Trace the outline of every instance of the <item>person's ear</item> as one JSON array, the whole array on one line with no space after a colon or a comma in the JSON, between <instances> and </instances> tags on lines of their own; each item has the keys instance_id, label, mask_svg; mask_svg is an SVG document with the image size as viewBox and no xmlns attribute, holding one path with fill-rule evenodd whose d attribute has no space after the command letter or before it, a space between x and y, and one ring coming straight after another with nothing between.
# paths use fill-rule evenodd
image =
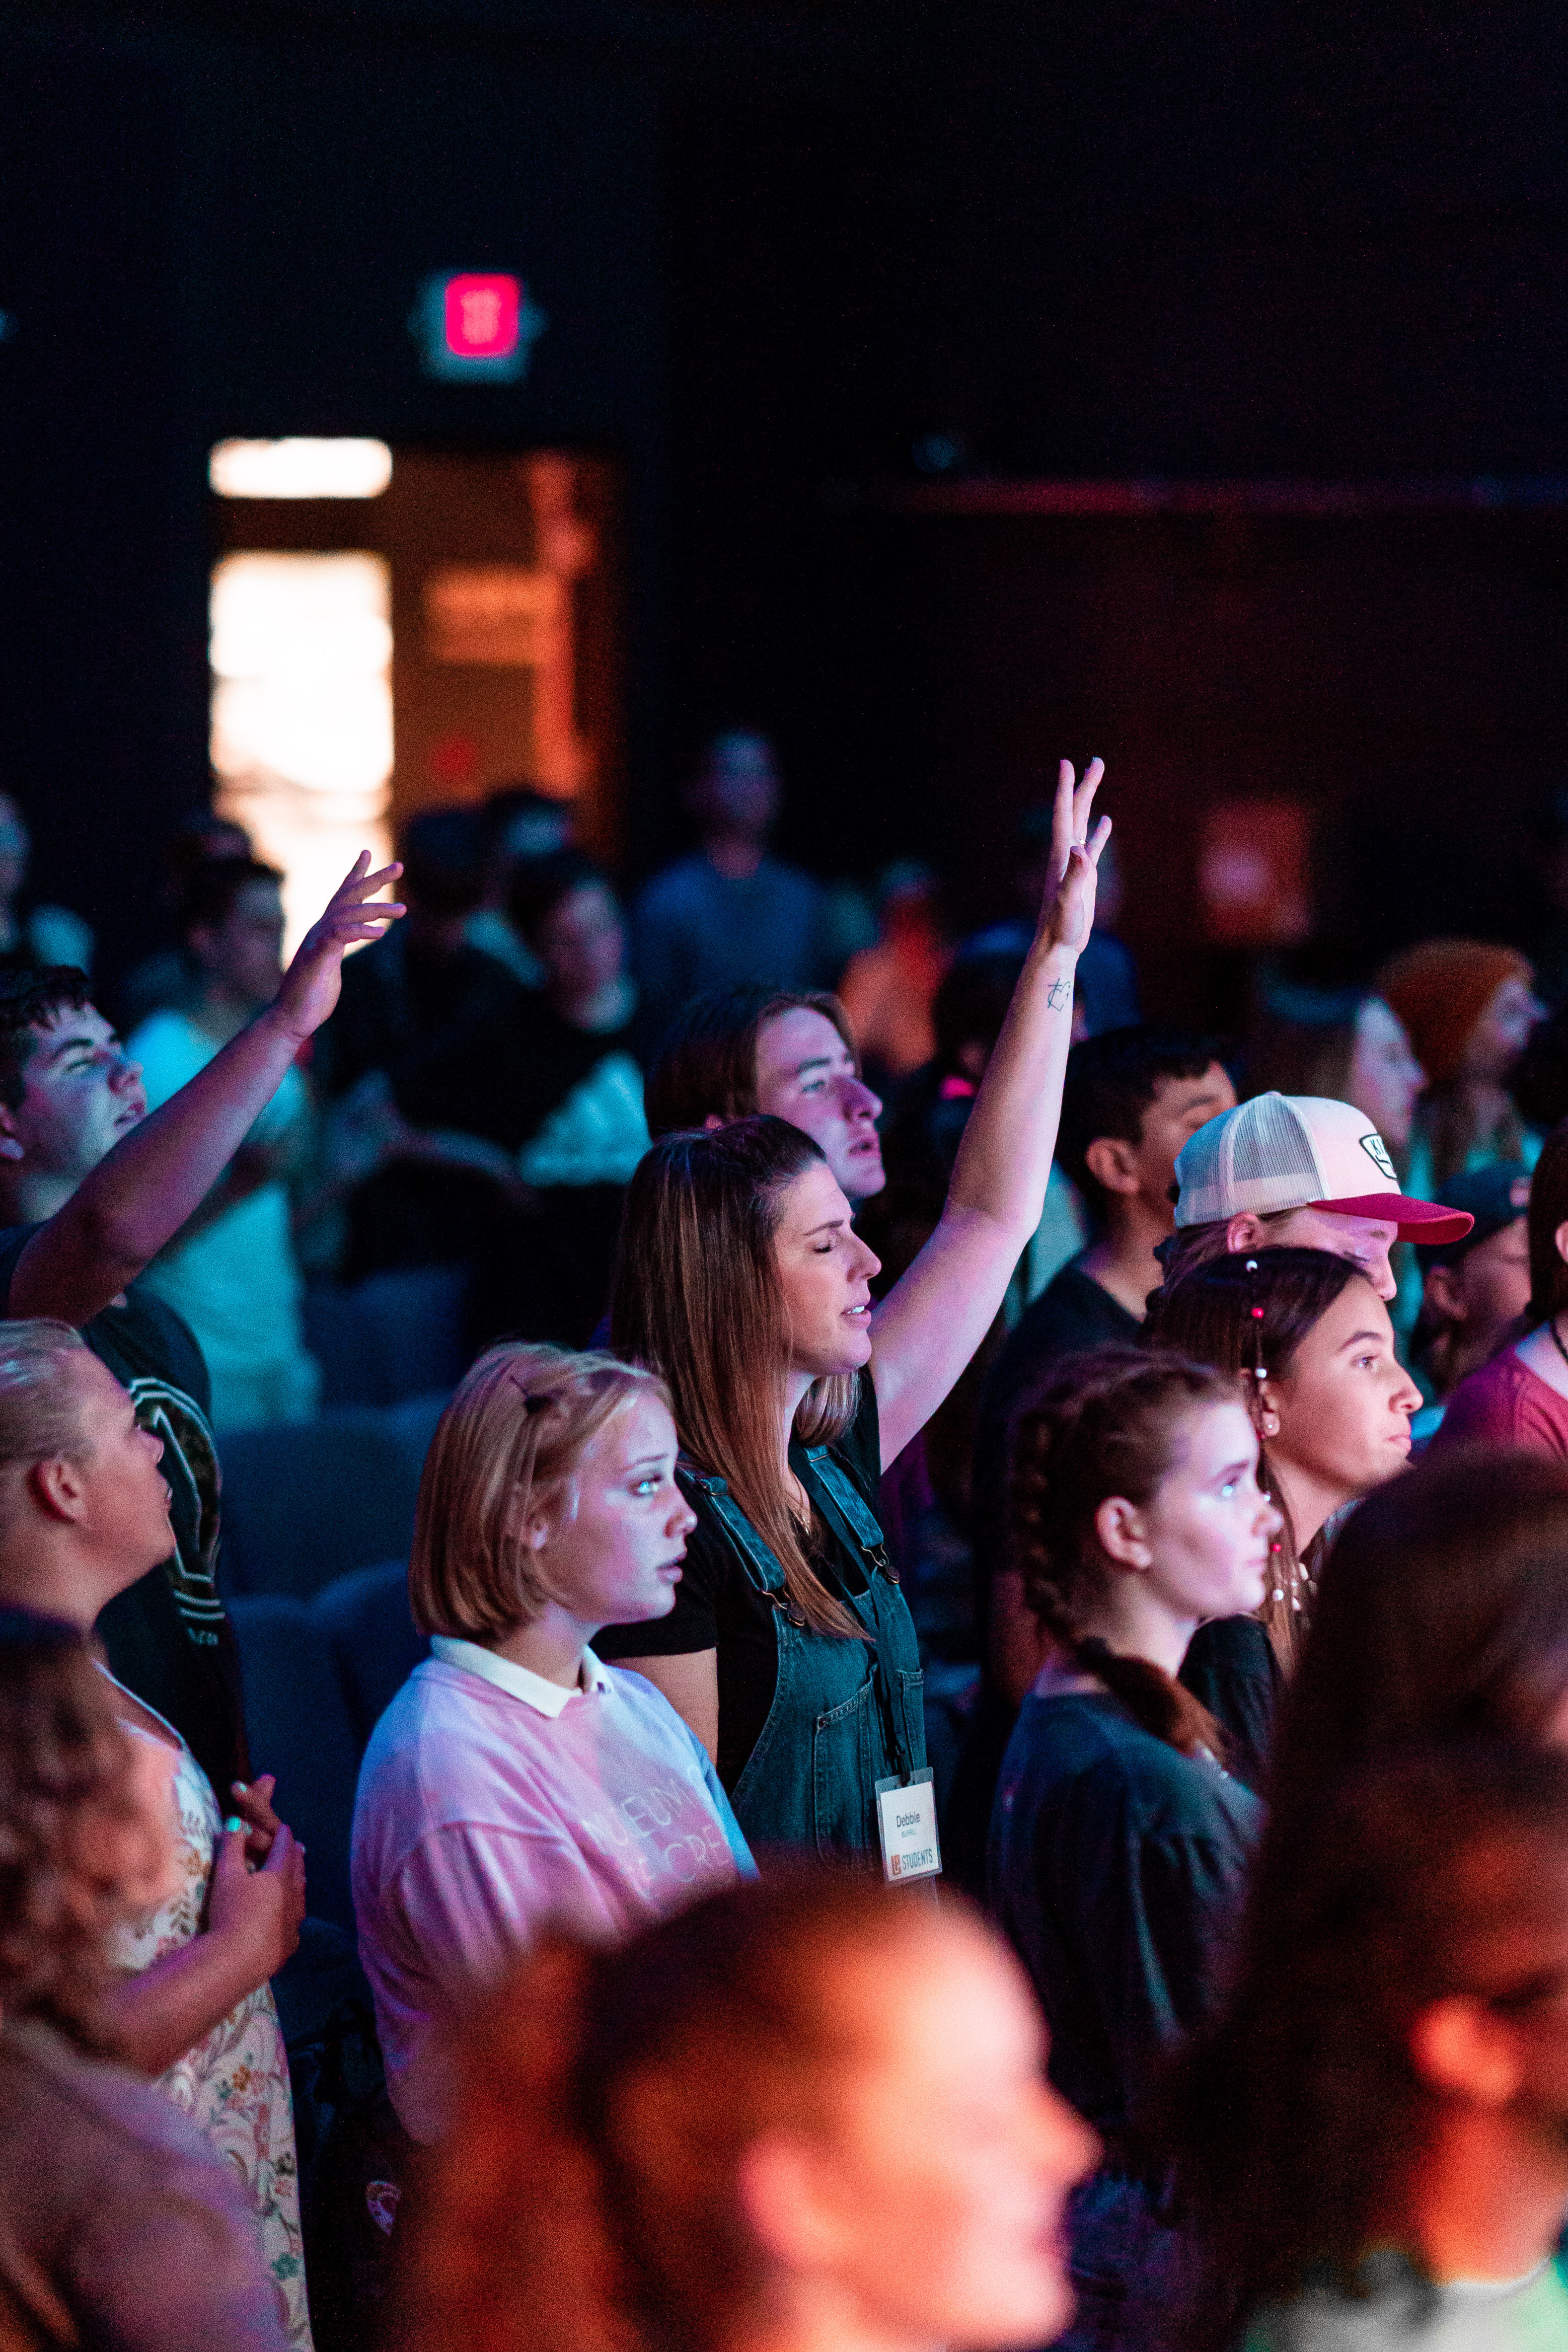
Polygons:
<instances>
[{"instance_id":1,"label":"person's ear","mask_svg":"<svg viewBox=\"0 0 1568 2352\"><path fill-rule=\"evenodd\" d=\"M21 1161L25 1157L25 1148L17 1132L16 1114L8 1105L0 1101L0 1160Z\"/></svg>"},{"instance_id":2,"label":"person's ear","mask_svg":"<svg viewBox=\"0 0 1568 2352\"><path fill-rule=\"evenodd\" d=\"M1140 1186L1134 1147L1120 1138L1100 1137L1091 1141L1084 1153L1084 1166L1098 1184L1108 1193L1128 1195L1135 1193Z\"/></svg>"},{"instance_id":3,"label":"person's ear","mask_svg":"<svg viewBox=\"0 0 1568 2352\"><path fill-rule=\"evenodd\" d=\"M1267 1442L1278 1437L1281 1424L1280 1402L1273 1383L1268 1381L1255 1381L1248 1375L1243 1375L1253 1393L1250 1400L1254 1425L1260 1441Z\"/></svg>"},{"instance_id":4,"label":"person's ear","mask_svg":"<svg viewBox=\"0 0 1568 2352\"><path fill-rule=\"evenodd\" d=\"M37 1507L49 1518L65 1523L77 1524L85 1517L87 1502L87 1484L78 1465L60 1455L32 1464L26 1473L26 1486Z\"/></svg>"},{"instance_id":5,"label":"person's ear","mask_svg":"<svg viewBox=\"0 0 1568 2352\"><path fill-rule=\"evenodd\" d=\"M800 2276L831 2271L853 2231L832 2192L832 2180L824 2177L822 2152L793 2134L776 2132L757 2140L744 2152L737 2174L737 2190L741 2211L757 2242L783 2273Z\"/></svg>"},{"instance_id":6,"label":"person's ear","mask_svg":"<svg viewBox=\"0 0 1568 2352\"><path fill-rule=\"evenodd\" d=\"M720 1131L727 1122L718 1114L711 1113L706 1116L703 1123L704 1131L710 1133Z\"/></svg>"},{"instance_id":7,"label":"person's ear","mask_svg":"<svg viewBox=\"0 0 1568 2352\"><path fill-rule=\"evenodd\" d=\"M1525 2071L1513 2023L1482 2003L1468 1996L1453 1996L1432 2003L1418 2015L1410 2032L1409 2048L1416 2071L1429 2085L1478 2105L1500 2109L1516 2098L1523 2088Z\"/></svg>"},{"instance_id":8,"label":"person's ear","mask_svg":"<svg viewBox=\"0 0 1568 2352\"><path fill-rule=\"evenodd\" d=\"M1255 1250L1264 1244L1264 1228L1259 1216L1252 1212L1236 1213L1229 1221L1227 1227L1227 1249L1232 1255L1247 1250Z\"/></svg>"},{"instance_id":9,"label":"person's ear","mask_svg":"<svg viewBox=\"0 0 1568 2352\"><path fill-rule=\"evenodd\" d=\"M1568 1220L1556 1228L1553 1237L1555 1247L1560 1258L1568 1264Z\"/></svg>"},{"instance_id":10,"label":"person's ear","mask_svg":"<svg viewBox=\"0 0 1568 2352\"><path fill-rule=\"evenodd\" d=\"M1468 1307L1462 1288L1456 1280L1457 1268L1450 1265L1436 1265L1426 1276L1423 1290L1423 1303L1447 1325L1459 1325L1468 1320ZM1568 1224L1561 1230L1568 1234Z\"/></svg>"},{"instance_id":11,"label":"person's ear","mask_svg":"<svg viewBox=\"0 0 1568 2352\"><path fill-rule=\"evenodd\" d=\"M1153 1566L1154 1556L1143 1511L1124 1497L1105 1497L1095 1510L1093 1525L1097 1539L1107 1557L1118 1567L1134 1572L1145 1571Z\"/></svg>"}]
</instances>

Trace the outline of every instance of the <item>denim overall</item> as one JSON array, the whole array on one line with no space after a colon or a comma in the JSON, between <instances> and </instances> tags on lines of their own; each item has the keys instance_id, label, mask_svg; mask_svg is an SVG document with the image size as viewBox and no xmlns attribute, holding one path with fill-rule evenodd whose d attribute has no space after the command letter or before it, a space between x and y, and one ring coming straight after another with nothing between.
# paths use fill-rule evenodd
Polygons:
<instances>
[{"instance_id":1,"label":"denim overall","mask_svg":"<svg viewBox=\"0 0 1568 2352\"><path fill-rule=\"evenodd\" d=\"M683 1465L683 1477L706 1501L737 1548L752 1581L771 1603L777 1646L777 1679L772 1706L754 1749L730 1796L747 1840L755 1847L794 1847L824 1857L855 1857L880 1864L874 1791L877 1780L921 1769L925 1764L922 1675L915 1624L886 1557L882 1529L851 1478L825 1447L807 1448L805 1486L824 1519L865 1568L866 1591L844 1597L870 1636L870 1643L817 1633L789 1598L779 1564L731 1497L725 1481Z\"/></svg>"}]
</instances>

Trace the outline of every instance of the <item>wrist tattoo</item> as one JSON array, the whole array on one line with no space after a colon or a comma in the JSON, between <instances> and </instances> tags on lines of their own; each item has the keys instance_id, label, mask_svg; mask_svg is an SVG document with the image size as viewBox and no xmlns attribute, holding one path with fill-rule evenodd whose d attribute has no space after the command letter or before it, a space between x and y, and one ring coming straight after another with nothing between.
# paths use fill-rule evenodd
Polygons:
<instances>
[{"instance_id":1,"label":"wrist tattoo","mask_svg":"<svg viewBox=\"0 0 1568 2352\"><path fill-rule=\"evenodd\" d=\"M1046 993L1046 1003L1051 1011L1059 1011L1071 1005L1072 994L1071 982L1060 979L1053 979L1049 984Z\"/></svg>"}]
</instances>

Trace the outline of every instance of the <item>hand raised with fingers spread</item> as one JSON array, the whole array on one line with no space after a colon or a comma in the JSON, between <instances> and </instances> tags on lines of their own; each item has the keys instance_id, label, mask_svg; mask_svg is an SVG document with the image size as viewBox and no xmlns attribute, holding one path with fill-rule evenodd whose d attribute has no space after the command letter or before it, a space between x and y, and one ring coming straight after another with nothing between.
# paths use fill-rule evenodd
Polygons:
<instances>
[{"instance_id":1,"label":"hand raised with fingers spread","mask_svg":"<svg viewBox=\"0 0 1568 2352\"><path fill-rule=\"evenodd\" d=\"M400 902L377 900L374 893L397 880L403 869L398 862L376 872L370 871L370 852L362 852L322 914L305 937L289 965L271 1013L302 1043L326 1021L339 1000L342 958L350 945L379 940L405 909Z\"/></svg>"},{"instance_id":2,"label":"hand raised with fingers spread","mask_svg":"<svg viewBox=\"0 0 1568 2352\"><path fill-rule=\"evenodd\" d=\"M1104 773L1103 760L1092 759L1080 783L1071 762L1061 761L1053 812L1050 864L1039 923L1039 934L1051 944L1079 950L1087 942L1092 925L1098 861L1112 830L1109 816L1102 816L1090 833L1093 798Z\"/></svg>"}]
</instances>

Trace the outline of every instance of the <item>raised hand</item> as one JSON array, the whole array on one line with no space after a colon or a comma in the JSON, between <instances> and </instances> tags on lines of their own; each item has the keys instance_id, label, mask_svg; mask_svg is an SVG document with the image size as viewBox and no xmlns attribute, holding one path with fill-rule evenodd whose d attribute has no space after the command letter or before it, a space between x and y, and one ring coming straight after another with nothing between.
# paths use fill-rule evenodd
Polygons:
<instances>
[{"instance_id":1,"label":"raised hand","mask_svg":"<svg viewBox=\"0 0 1568 2352\"><path fill-rule=\"evenodd\" d=\"M1038 930L1051 944L1081 950L1091 934L1094 908L1098 862L1112 829L1110 817L1102 815L1091 835L1089 829L1094 796L1104 772L1103 760L1092 759L1080 783L1071 761L1061 761L1053 812L1050 861Z\"/></svg>"},{"instance_id":2,"label":"raised hand","mask_svg":"<svg viewBox=\"0 0 1568 2352\"><path fill-rule=\"evenodd\" d=\"M402 903L375 899L375 892L396 881L403 869L398 862L376 872L370 871L370 851L362 852L322 914L305 937L289 965L271 1012L302 1044L327 1020L339 1000L342 958L350 945L380 939L406 910Z\"/></svg>"}]
</instances>

